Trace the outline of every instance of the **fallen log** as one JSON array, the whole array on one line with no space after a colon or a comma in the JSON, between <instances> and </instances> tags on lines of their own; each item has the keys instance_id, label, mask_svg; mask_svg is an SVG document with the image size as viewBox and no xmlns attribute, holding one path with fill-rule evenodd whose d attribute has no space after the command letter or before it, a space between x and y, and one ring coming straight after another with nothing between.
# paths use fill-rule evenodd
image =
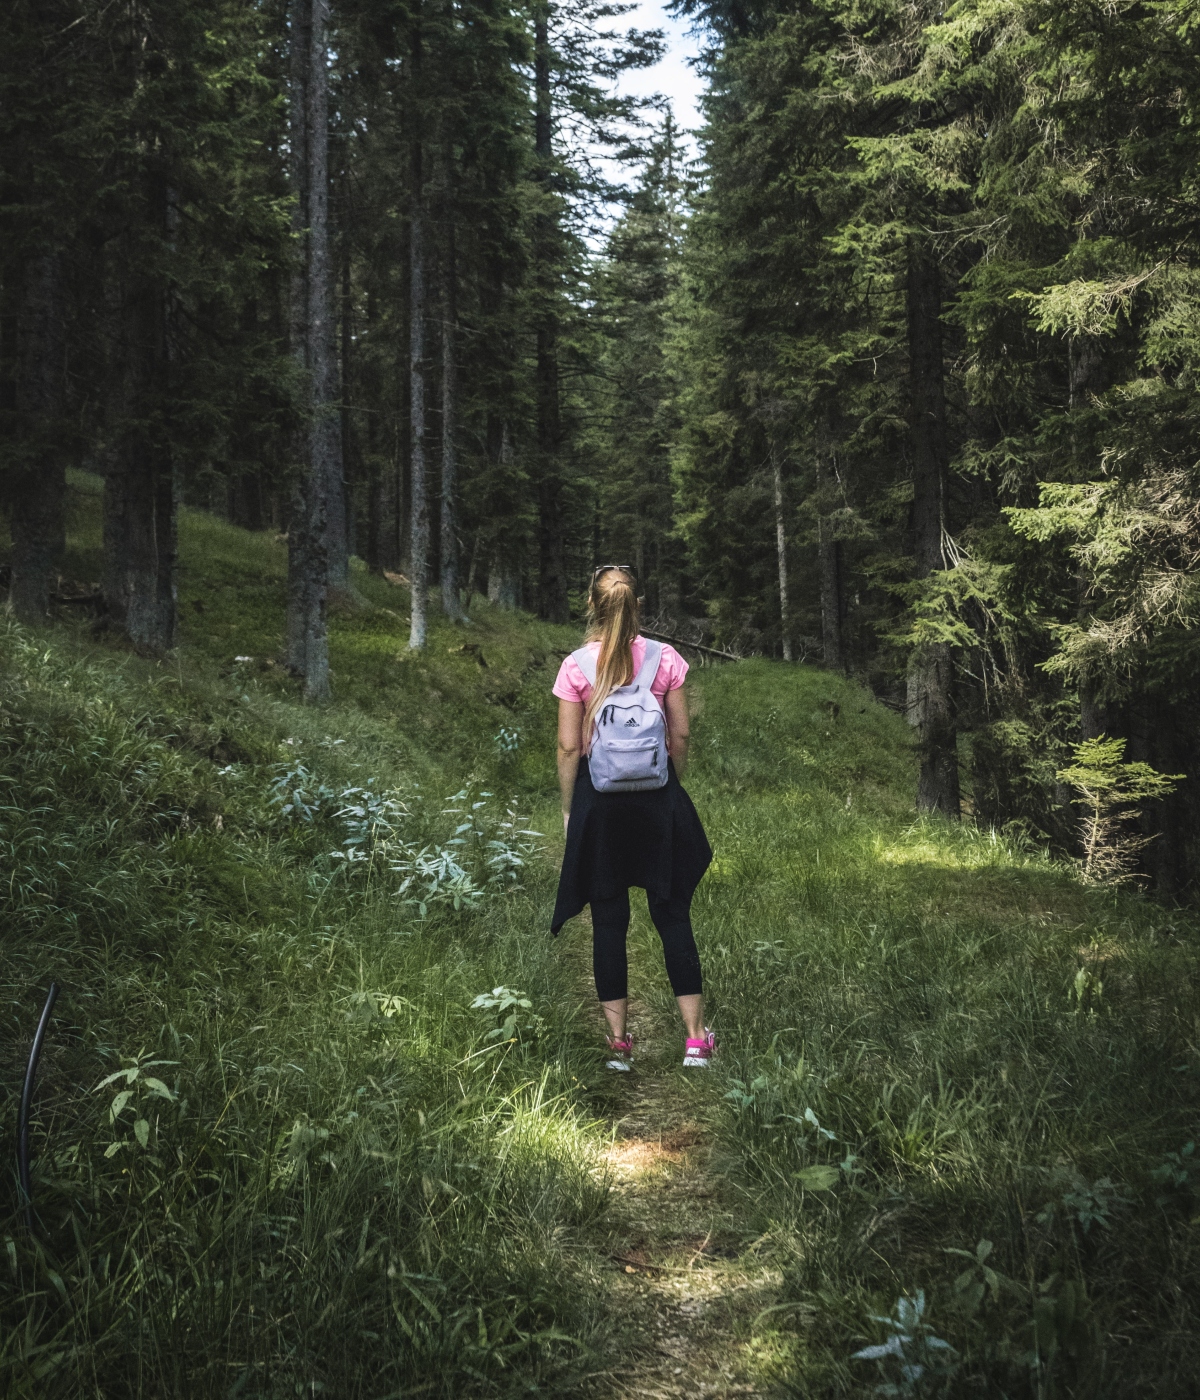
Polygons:
<instances>
[{"instance_id":1,"label":"fallen log","mask_svg":"<svg viewBox=\"0 0 1200 1400\"><path fill-rule=\"evenodd\" d=\"M644 628L641 629L642 634L661 641L667 642L676 647L686 647L724 660L739 661L743 658L735 654L698 643L684 640L670 635Z\"/></svg>"}]
</instances>

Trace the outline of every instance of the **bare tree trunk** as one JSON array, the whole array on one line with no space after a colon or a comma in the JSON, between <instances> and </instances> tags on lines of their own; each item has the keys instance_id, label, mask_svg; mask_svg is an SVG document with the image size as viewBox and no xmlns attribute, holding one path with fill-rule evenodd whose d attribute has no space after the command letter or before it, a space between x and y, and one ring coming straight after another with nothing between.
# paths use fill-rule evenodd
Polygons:
<instances>
[{"instance_id":1,"label":"bare tree trunk","mask_svg":"<svg viewBox=\"0 0 1200 1400\"><path fill-rule=\"evenodd\" d=\"M292 354L307 372L309 411L297 443L299 464L293 491L289 532L288 665L303 681L305 699L318 704L329 698L327 603L329 581L328 502L331 479L341 473L337 412L334 406L336 367L328 236L328 85L327 34L330 0L293 0L292 21L290 135L293 186L297 197L294 226L302 244L292 288Z\"/></svg>"},{"instance_id":2,"label":"bare tree trunk","mask_svg":"<svg viewBox=\"0 0 1200 1400\"><path fill-rule=\"evenodd\" d=\"M340 427L337 343L329 221L328 146L329 108L327 40L331 0L312 0L312 45L310 57L309 112L309 305L310 367L313 397L311 449L312 470L323 498L324 516L315 530L317 562L325 567L325 590L345 590L348 580L345 498ZM313 681L324 693L309 698L326 699L329 685L326 659L323 676Z\"/></svg>"},{"instance_id":3,"label":"bare tree trunk","mask_svg":"<svg viewBox=\"0 0 1200 1400\"><path fill-rule=\"evenodd\" d=\"M341 404L344 399L338 343L337 275L333 257L329 207L329 80L328 35L332 0L313 0L314 42L311 56L310 181L310 261L309 284L313 395L313 463L324 484L325 518L323 534L326 569L326 601L349 598L349 524Z\"/></svg>"},{"instance_id":4,"label":"bare tree trunk","mask_svg":"<svg viewBox=\"0 0 1200 1400\"><path fill-rule=\"evenodd\" d=\"M142 653L161 654L175 645L177 612L177 469L167 428L173 347L169 294L158 277L144 271L144 252L131 249L125 262L130 276L122 300L123 425L106 478L104 509L105 595L109 615ZM157 172L146 176L147 215L166 242L173 238L177 216L174 195Z\"/></svg>"},{"instance_id":5,"label":"bare tree trunk","mask_svg":"<svg viewBox=\"0 0 1200 1400\"><path fill-rule=\"evenodd\" d=\"M915 555L919 573L927 574L944 568L948 455L941 314L941 278L937 261L911 236L908 245L907 308L910 361L910 402L914 492L913 515ZM918 810L939 812L958 820L961 810L953 694L954 666L950 647L938 643L915 652L910 664L910 720L917 729L920 769L917 802Z\"/></svg>"},{"instance_id":6,"label":"bare tree trunk","mask_svg":"<svg viewBox=\"0 0 1200 1400\"><path fill-rule=\"evenodd\" d=\"M494 526L489 530L488 569L486 588L489 602L503 610L515 610L521 606L521 574L518 558L505 535L497 532ZM489 424L489 455L506 480L512 469L513 449L509 421L492 419Z\"/></svg>"},{"instance_id":7,"label":"bare tree trunk","mask_svg":"<svg viewBox=\"0 0 1200 1400\"><path fill-rule=\"evenodd\" d=\"M536 346L536 388L538 439L538 531L539 565L538 609L540 617L558 623L569 621L560 458L562 443L558 354L558 322L554 268L558 245L556 217L550 212L541 212L534 220L534 254L539 301ZM535 158L545 197L552 197L552 96L549 33L549 5L543 0L535 13Z\"/></svg>"},{"instance_id":8,"label":"bare tree trunk","mask_svg":"<svg viewBox=\"0 0 1200 1400\"><path fill-rule=\"evenodd\" d=\"M477 572L480 556L483 533L482 529L477 529L475 535L464 583L466 595L465 608L465 613L469 616L471 602L474 592L478 590L476 586Z\"/></svg>"},{"instance_id":9,"label":"bare tree trunk","mask_svg":"<svg viewBox=\"0 0 1200 1400\"><path fill-rule=\"evenodd\" d=\"M489 602L504 611L515 611L520 605L520 594L519 581L503 559L496 561L489 571L487 588Z\"/></svg>"},{"instance_id":10,"label":"bare tree trunk","mask_svg":"<svg viewBox=\"0 0 1200 1400\"><path fill-rule=\"evenodd\" d=\"M25 267L24 304L20 312L16 406L20 426L29 459L15 470L8 486L12 549L11 608L20 622L37 624L48 618L53 580L64 548L65 465L58 434L64 410L64 349L61 257L53 253L30 260Z\"/></svg>"},{"instance_id":11,"label":"bare tree trunk","mask_svg":"<svg viewBox=\"0 0 1200 1400\"><path fill-rule=\"evenodd\" d=\"M457 387L457 275L455 230L452 210L447 209L443 318L441 344L442 362L442 454L440 531L442 604L445 615L456 622L464 618L459 592L459 556L457 514Z\"/></svg>"},{"instance_id":12,"label":"bare tree trunk","mask_svg":"<svg viewBox=\"0 0 1200 1400\"><path fill-rule=\"evenodd\" d=\"M777 561L780 604L780 612L783 661L790 663L793 659L790 630L786 536L781 459L781 454L773 442L771 448Z\"/></svg>"},{"instance_id":13,"label":"bare tree trunk","mask_svg":"<svg viewBox=\"0 0 1200 1400\"><path fill-rule=\"evenodd\" d=\"M425 213L423 203L420 140L413 147L413 198L410 243L410 352L409 356L411 497L410 536L411 617L409 647L418 650L426 645L429 578L429 518L425 450L425 368L424 364L426 317Z\"/></svg>"},{"instance_id":14,"label":"bare tree trunk","mask_svg":"<svg viewBox=\"0 0 1200 1400\"><path fill-rule=\"evenodd\" d=\"M352 267L349 240L344 238L341 261L340 324L340 395L339 426L342 466L342 497L344 506L347 565L346 582L349 589L349 557L357 553L357 517L354 487L361 474L359 468L359 441L352 412L351 399L354 392L354 364L355 332Z\"/></svg>"},{"instance_id":15,"label":"bare tree trunk","mask_svg":"<svg viewBox=\"0 0 1200 1400\"><path fill-rule=\"evenodd\" d=\"M293 196L292 233L298 242L289 295L289 338L291 354L303 375L308 369L308 271L307 232L309 225L308 103L309 55L312 44L312 0L289 0L289 173ZM310 470L306 413L294 427L293 468L288 501L288 550L286 663L292 672L303 679L306 669L307 618L310 607L308 553L310 526L308 502Z\"/></svg>"},{"instance_id":16,"label":"bare tree trunk","mask_svg":"<svg viewBox=\"0 0 1200 1400\"><path fill-rule=\"evenodd\" d=\"M817 452L817 476L819 504L818 525L818 564L819 568L823 658L825 666L830 670L845 671L846 665L843 625L845 609L841 542L834 537L830 521L827 497L830 484L828 460L823 452Z\"/></svg>"},{"instance_id":17,"label":"bare tree trunk","mask_svg":"<svg viewBox=\"0 0 1200 1400\"><path fill-rule=\"evenodd\" d=\"M377 358L375 340L379 323L377 294L373 287L367 287L365 337L369 352L360 362L360 374L364 376L363 403L371 405L364 414L365 463L368 480L368 500L366 558L369 568L376 573L397 570L400 562L399 525L400 495L400 469L394 453L387 450L389 445L380 432L380 405L383 397L382 388L376 377Z\"/></svg>"}]
</instances>

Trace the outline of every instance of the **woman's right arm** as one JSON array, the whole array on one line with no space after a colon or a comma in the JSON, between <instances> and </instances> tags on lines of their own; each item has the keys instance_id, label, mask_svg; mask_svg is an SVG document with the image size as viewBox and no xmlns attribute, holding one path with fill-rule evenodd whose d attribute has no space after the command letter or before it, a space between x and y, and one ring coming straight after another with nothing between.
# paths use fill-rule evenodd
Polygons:
<instances>
[{"instance_id":1,"label":"woman's right arm","mask_svg":"<svg viewBox=\"0 0 1200 1400\"><path fill-rule=\"evenodd\" d=\"M582 724L584 703L560 699L559 708L557 766L562 804L564 832L567 828L582 745Z\"/></svg>"},{"instance_id":2,"label":"woman's right arm","mask_svg":"<svg viewBox=\"0 0 1200 1400\"><path fill-rule=\"evenodd\" d=\"M684 686L680 686L666 693L664 707L668 733L668 750L674 765L677 777L682 779L687 766L690 732L688 706Z\"/></svg>"}]
</instances>

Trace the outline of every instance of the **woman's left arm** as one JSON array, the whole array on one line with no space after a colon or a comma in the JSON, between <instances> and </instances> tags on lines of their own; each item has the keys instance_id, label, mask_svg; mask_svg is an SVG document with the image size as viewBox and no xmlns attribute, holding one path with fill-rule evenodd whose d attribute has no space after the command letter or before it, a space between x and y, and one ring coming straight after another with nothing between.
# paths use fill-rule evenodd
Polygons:
<instances>
[{"instance_id":1,"label":"woman's left arm","mask_svg":"<svg viewBox=\"0 0 1200 1400\"><path fill-rule=\"evenodd\" d=\"M688 708L684 685L666 692L664 708L668 733L668 750L674 764L677 776L681 778L687 766L690 730Z\"/></svg>"},{"instance_id":2,"label":"woman's left arm","mask_svg":"<svg viewBox=\"0 0 1200 1400\"><path fill-rule=\"evenodd\" d=\"M564 832L567 828L582 746L582 724L584 703L560 699L559 708L557 765L562 805Z\"/></svg>"}]
</instances>

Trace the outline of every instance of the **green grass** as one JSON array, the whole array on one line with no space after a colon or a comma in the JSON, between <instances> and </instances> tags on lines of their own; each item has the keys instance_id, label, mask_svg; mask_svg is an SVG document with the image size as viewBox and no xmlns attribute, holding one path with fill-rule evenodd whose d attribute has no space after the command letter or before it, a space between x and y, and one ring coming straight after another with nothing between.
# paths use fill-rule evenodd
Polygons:
<instances>
[{"instance_id":1,"label":"green grass","mask_svg":"<svg viewBox=\"0 0 1200 1400\"><path fill-rule=\"evenodd\" d=\"M611 1089L601 1077L578 928L547 938L557 844L551 676L578 634L475 603L469 628L434 621L427 653L407 654L407 591L356 572L363 605L332 621L333 706L307 710L277 663L283 640L284 545L191 511L183 516L180 652L155 664L78 625L0 634L0 848L4 855L4 1138L11 1145L27 1041L51 976L64 986L40 1080L34 1180L41 1240L26 1239L14 1190L5 1218L0 1311L0 1392L9 1395L221 1397L564 1394L623 1364L622 1320L606 1304L604 1251L614 1225L601 1154ZM867 1395L880 1377L850 1353L884 1336L870 1317L923 1288L929 1325L957 1349L948 1394L1010 1396L1188 1396L1197 1370L1197 1174L1181 1151L1197 1129L1197 927L1192 915L1080 885L1070 870L1008 836L913 817L911 744L904 724L847 681L804 668L752 661L694 671L694 760L688 779L717 854L694 905L711 1009L725 1048L714 1075L678 1086L711 1131L741 1226L737 1246L780 1269L778 1302L732 1344L754 1359L764 1389L799 1396ZM76 476L68 574L100 576L96 482ZM364 787L394 800L350 863L334 856L353 835L337 794ZM633 935L636 990L667 1015L671 999L643 905ZM400 897L400 882L435 851L457 856L462 880L418 876ZM528 859L515 883L492 884L494 841ZM524 993L514 1016L471 1002L496 986ZM950 1249L973 1253L984 1239L992 1276Z\"/></svg>"},{"instance_id":2,"label":"green grass","mask_svg":"<svg viewBox=\"0 0 1200 1400\"><path fill-rule=\"evenodd\" d=\"M784 1392L804 1396L863 1392L875 1368L848 1356L883 1335L865 1319L924 1289L932 1327L961 1354L954 1394L1189 1395L1198 1365L1192 1302L1200 1275L1195 1223L1199 1174L1185 1157L1172 1175L1164 1169L1197 1132L1197 928L1192 915L1082 886L1069 869L997 833L912 816L912 771L902 726L849 685L818 673L751 662L702 677L705 700L690 787L713 833L718 860L695 901L710 995L725 1040L725 1094L716 1111L725 1166L743 1196L748 1239L784 1271L781 1305L761 1322L764 1363ZM991 1240L995 1292L959 1253Z\"/></svg>"}]
</instances>

